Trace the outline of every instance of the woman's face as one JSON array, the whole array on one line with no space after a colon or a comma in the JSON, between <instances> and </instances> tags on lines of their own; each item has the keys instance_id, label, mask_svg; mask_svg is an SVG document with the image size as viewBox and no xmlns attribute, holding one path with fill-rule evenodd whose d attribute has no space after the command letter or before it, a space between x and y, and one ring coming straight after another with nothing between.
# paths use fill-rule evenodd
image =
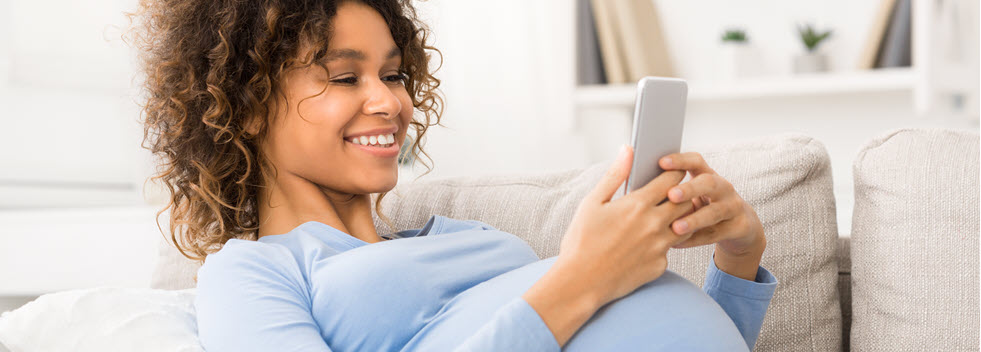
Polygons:
<instances>
[{"instance_id":1,"label":"woman's face","mask_svg":"<svg viewBox=\"0 0 981 352\"><path fill-rule=\"evenodd\" d=\"M315 183L322 189L342 194L359 194L378 193L391 190L398 181L397 155L412 117L413 107L400 70L401 57L387 25L379 13L366 5L355 2L343 2L333 19L334 33L328 44L328 53L324 61L328 72L316 65L289 72L282 85L290 105L288 114L281 100L279 115L270 124L265 147L279 173L288 173ZM393 135L396 142L387 148L354 144L350 140L356 136L378 139L378 135Z\"/></svg>"}]
</instances>

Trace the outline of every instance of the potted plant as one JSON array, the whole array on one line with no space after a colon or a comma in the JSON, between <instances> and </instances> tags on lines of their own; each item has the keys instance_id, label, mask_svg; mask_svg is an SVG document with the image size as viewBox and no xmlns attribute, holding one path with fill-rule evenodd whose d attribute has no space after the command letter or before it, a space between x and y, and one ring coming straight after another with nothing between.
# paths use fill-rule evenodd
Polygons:
<instances>
[{"instance_id":1,"label":"potted plant","mask_svg":"<svg viewBox=\"0 0 981 352\"><path fill-rule=\"evenodd\" d=\"M818 31L810 24L798 25L798 33L806 49L805 53L795 56L794 61L794 71L798 73L817 72L827 71L827 60L824 54L817 52L818 46L831 35L832 30L822 31Z\"/></svg>"},{"instance_id":2,"label":"potted plant","mask_svg":"<svg viewBox=\"0 0 981 352\"><path fill-rule=\"evenodd\" d=\"M414 161L414 157L412 151L414 140L411 135L407 134L401 147L397 158L397 162L399 166L410 167Z\"/></svg>"},{"instance_id":3,"label":"potted plant","mask_svg":"<svg viewBox=\"0 0 981 352\"><path fill-rule=\"evenodd\" d=\"M719 76L722 80L732 80L749 76L751 75L754 65L752 55L752 48L750 44L745 30L733 27L725 30L721 38L721 58L719 68L720 69Z\"/></svg>"}]
</instances>

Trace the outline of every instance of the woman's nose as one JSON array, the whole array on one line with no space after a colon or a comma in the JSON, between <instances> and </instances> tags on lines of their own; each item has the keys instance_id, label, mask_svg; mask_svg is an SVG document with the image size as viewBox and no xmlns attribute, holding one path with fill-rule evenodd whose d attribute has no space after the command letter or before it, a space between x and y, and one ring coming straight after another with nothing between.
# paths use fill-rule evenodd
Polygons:
<instances>
[{"instance_id":1,"label":"woman's nose","mask_svg":"<svg viewBox=\"0 0 981 352\"><path fill-rule=\"evenodd\" d=\"M401 109L401 103L390 87L380 80L373 80L366 92L367 96L364 105L364 113L368 115L382 115L387 118L390 118L398 115Z\"/></svg>"}]
</instances>

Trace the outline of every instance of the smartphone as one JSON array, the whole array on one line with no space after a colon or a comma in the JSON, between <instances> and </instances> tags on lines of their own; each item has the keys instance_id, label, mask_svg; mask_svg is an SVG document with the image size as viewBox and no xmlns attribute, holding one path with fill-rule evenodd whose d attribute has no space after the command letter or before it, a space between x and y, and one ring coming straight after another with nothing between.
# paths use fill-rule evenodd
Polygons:
<instances>
[{"instance_id":1,"label":"smartphone","mask_svg":"<svg viewBox=\"0 0 981 352\"><path fill-rule=\"evenodd\" d=\"M667 155L680 152L688 90L686 81L682 79L647 76L638 81L630 145L634 151L631 170L627 180L621 187L614 198L619 198L636 189L641 188L663 172L658 163L660 158Z\"/></svg>"}]
</instances>

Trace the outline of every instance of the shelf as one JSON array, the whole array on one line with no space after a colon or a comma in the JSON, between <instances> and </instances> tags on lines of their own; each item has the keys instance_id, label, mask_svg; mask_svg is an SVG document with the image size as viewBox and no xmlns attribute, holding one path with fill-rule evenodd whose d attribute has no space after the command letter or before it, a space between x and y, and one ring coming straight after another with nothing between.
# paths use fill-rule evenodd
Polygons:
<instances>
[{"instance_id":1,"label":"shelf","mask_svg":"<svg viewBox=\"0 0 981 352\"><path fill-rule=\"evenodd\" d=\"M688 102L706 102L724 100L769 98L841 94L846 93L868 93L912 90L916 81L915 72L909 68L892 68L867 71L844 72L840 73L802 74L790 76L780 76L751 78L733 82L689 82ZM576 87L574 97L577 107L614 106L631 106L635 103L636 84L618 84L616 85L588 85Z\"/></svg>"}]
</instances>

